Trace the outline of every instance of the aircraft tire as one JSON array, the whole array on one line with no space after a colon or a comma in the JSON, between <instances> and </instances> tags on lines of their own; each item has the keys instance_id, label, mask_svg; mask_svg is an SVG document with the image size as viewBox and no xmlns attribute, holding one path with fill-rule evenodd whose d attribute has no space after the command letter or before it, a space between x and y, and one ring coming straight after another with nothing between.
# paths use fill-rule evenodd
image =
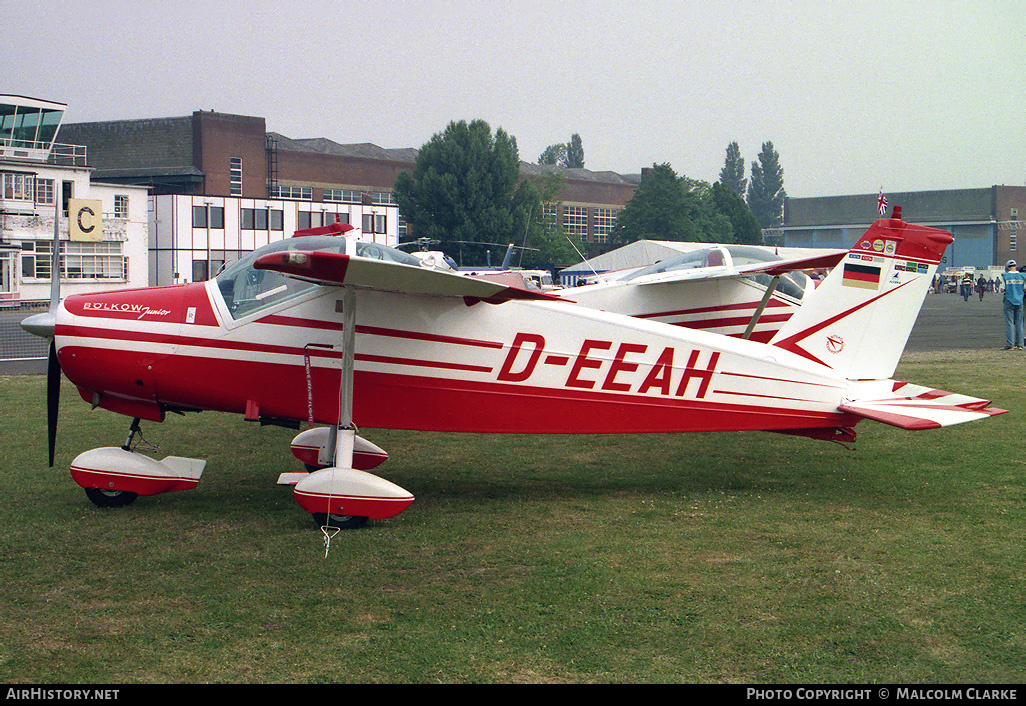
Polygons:
<instances>
[{"instance_id":1,"label":"aircraft tire","mask_svg":"<svg viewBox=\"0 0 1026 706\"><path fill-rule=\"evenodd\" d=\"M344 529L357 529L367 524L368 518L364 516L341 515L322 513L313 513L313 517L315 524L319 527L323 526Z\"/></svg>"},{"instance_id":2,"label":"aircraft tire","mask_svg":"<svg viewBox=\"0 0 1026 706\"><path fill-rule=\"evenodd\" d=\"M85 488L85 491L90 500L98 507L108 508L125 506L131 504L137 497L137 493L126 491L114 491L98 488Z\"/></svg>"}]
</instances>

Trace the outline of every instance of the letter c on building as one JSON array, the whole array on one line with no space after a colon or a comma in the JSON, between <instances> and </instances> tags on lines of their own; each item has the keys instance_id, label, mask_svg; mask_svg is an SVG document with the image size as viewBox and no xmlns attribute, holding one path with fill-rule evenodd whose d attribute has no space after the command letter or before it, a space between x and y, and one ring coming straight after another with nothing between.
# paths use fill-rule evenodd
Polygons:
<instances>
[{"instance_id":1,"label":"letter c on building","mask_svg":"<svg viewBox=\"0 0 1026 706\"><path fill-rule=\"evenodd\" d=\"M84 233L89 233L94 230L95 226L92 222L92 218L96 215L89 206L84 206L79 209L77 216L77 221L79 229ZM89 225L87 226L83 224L83 213L87 213L89 217Z\"/></svg>"}]
</instances>

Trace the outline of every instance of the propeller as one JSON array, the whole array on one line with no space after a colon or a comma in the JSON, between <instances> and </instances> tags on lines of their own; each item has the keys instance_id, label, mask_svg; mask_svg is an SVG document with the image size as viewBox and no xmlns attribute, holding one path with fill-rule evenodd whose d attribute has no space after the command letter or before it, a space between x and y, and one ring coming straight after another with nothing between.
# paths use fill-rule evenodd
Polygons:
<instances>
[{"instance_id":1,"label":"propeller","mask_svg":"<svg viewBox=\"0 0 1026 706\"><path fill-rule=\"evenodd\" d=\"M21 323L22 328L31 334L49 339L49 347L47 367L47 381L46 386L49 459L49 465L53 468L61 379L62 371L58 358L55 337L55 315L48 312L26 318Z\"/></svg>"},{"instance_id":2,"label":"propeller","mask_svg":"<svg viewBox=\"0 0 1026 706\"><path fill-rule=\"evenodd\" d=\"M54 198L53 240L51 254L51 288L50 306L47 312L28 317L21 322L22 328L31 334L50 339L47 368L47 411L49 466L53 467L54 463L56 432L62 370L58 359L55 336L56 316L60 302L60 275L62 271L60 264L60 247L59 228L61 199Z\"/></svg>"},{"instance_id":3,"label":"propeller","mask_svg":"<svg viewBox=\"0 0 1026 706\"><path fill-rule=\"evenodd\" d=\"M49 468L54 466L55 447L62 371L58 360L55 339L50 340L47 370L47 388L46 392L47 404L48 444Z\"/></svg>"}]
</instances>

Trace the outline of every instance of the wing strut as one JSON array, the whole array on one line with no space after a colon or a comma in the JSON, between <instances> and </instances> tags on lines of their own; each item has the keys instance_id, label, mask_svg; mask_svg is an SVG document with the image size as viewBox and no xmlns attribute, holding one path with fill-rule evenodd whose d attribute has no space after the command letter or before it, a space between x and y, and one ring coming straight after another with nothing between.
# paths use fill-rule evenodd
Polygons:
<instances>
[{"instance_id":1,"label":"wing strut","mask_svg":"<svg viewBox=\"0 0 1026 706\"><path fill-rule=\"evenodd\" d=\"M772 295L777 287L782 275L777 273L768 286L765 294L755 312L742 337L744 339L749 339Z\"/></svg>"},{"instance_id":2,"label":"wing strut","mask_svg":"<svg viewBox=\"0 0 1026 706\"><path fill-rule=\"evenodd\" d=\"M353 394L355 355L356 297L352 286L342 286L342 356L341 379L339 398L339 418L334 435L329 437L327 454L336 468L352 469L353 454L355 443L355 428L353 424Z\"/></svg>"},{"instance_id":3,"label":"wing strut","mask_svg":"<svg viewBox=\"0 0 1026 706\"><path fill-rule=\"evenodd\" d=\"M332 465L310 473L296 484L294 493L299 504L313 515L324 536L326 558L331 540L338 528L360 526L369 519L383 519L397 515L408 507L415 500L412 494L391 482L361 470L355 469L353 463L356 440L356 430L353 422L357 297L356 287L341 285L342 320L342 354L338 420L333 434L329 433L324 454L318 461Z\"/></svg>"}]
</instances>

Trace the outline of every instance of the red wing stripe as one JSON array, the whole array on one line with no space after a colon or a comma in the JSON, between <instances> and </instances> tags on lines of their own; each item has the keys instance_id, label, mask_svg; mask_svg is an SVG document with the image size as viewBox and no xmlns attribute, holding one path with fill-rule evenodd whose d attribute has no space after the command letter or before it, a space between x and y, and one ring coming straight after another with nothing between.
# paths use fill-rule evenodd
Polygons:
<instances>
[{"instance_id":1,"label":"red wing stripe","mask_svg":"<svg viewBox=\"0 0 1026 706\"><path fill-rule=\"evenodd\" d=\"M751 321L751 317L735 317L733 318L689 320L691 321L672 322L676 325L697 329L705 329L732 326L747 326ZM767 315L762 317L758 320L758 324L775 323L787 321L791 316L790 312L785 314ZM649 317L637 317L640 318L651 318Z\"/></svg>"}]
</instances>

